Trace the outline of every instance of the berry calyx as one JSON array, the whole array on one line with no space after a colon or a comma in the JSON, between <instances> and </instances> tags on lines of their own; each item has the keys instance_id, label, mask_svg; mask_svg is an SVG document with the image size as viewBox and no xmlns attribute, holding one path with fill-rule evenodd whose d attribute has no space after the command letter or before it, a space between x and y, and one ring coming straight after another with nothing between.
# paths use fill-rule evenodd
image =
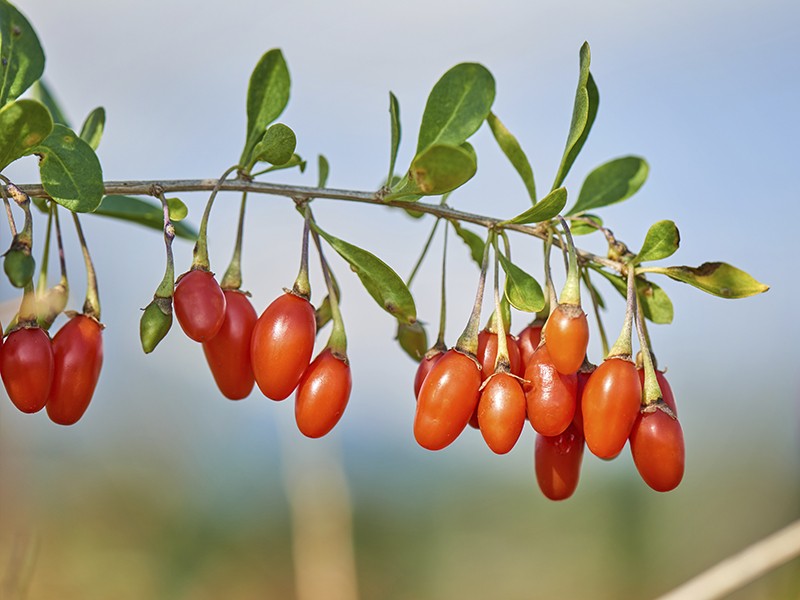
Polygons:
<instances>
[{"instance_id":1,"label":"berry calyx","mask_svg":"<svg viewBox=\"0 0 800 600\"><path fill-rule=\"evenodd\" d=\"M222 290L211 272L198 269L193 269L178 278L174 293L174 312L181 327L189 338L198 342L204 342L214 337L221 327L225 316L225 297Z\"/></svg>"}]
</instances>

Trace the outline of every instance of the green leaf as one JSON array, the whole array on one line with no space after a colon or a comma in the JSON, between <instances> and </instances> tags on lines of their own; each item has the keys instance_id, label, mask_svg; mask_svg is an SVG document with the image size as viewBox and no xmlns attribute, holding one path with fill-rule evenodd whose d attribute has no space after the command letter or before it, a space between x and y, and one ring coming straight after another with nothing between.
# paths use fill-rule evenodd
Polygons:
<instances>
[{"instance_id":1,"label":"green leaf","mask_svg":"<svg viewBox=\"0 0 800 600\"><path fill-rule=\"evenodd\" d=\"M274 165L283 165L289 162L293 157L296 146L296 136L292 129L281 123L276 123L268 128L253 150L252 155L253 155L252 162L268 162Z\"/></svg>"},{"instance_id":2,"label":"green leaf","mask_svg":"<svg viewBox=\"0 0 800 600\"><path fill-rule=\"evenodd\" d=\"M315 310L315 316L317 331L317 335L325 325L332 320L332 310L330 302L330 295L326 295L322 302ZM331 270L330 275L335 295L341 304L341 292L337 280L332 271Z\"/></svg>"},{"instance_id":3,"label":"green leaf","mask_svg":"<svg viewBox=\"0 0 800 600\"><path fill-rule=\"evenodd\" d=\"M668 324L672 322L674 314L672 302L667 295L660 287L638 275L635 281L637 291L645 318L656 324ZM621 276L613 274L599 268L592 268L607 279L624 298L627 294L627 280Z\"/></svg>"},{"instance_id":4,"label":"green leaf","mask_svg":"<svg viewBox=\"0 0 800 600\"><path fill-rule=\"evenodd\" d=\"M770 287L759 282L747 273L733 266L723 262L707 262L697 267L680 266L668 267L657 267L647 268L648 272L665 274L671 278L691 285L710 294L724 298L734 299L743 298L766 292Z\"/></svg>"},{"instance_id":5,"label":"green leaf","mask_svg":"<svg viewBox=\"0 0 800 600\"><path fill-rule=\"evenodd\" d=\"M96 151L99 145L104 129L106 115L103 107L97 107L89 114L84 122L79 136L84 140Z\"/></svg>"},{"instance_id":6,"label":"green leaf","mask_svg":"<svg viewBox=\"0 0 800 600\"><path fill-rule=\"evenodd\" d=\"M12 5L4 0L0 0L0 58L0 107L18 97L41 77L44 69L45 57L37 36L32 26L22 14Z\"/></svg>"},{"instance_id":7,"label":"green leaf","mask_svg":"<svg viewBox=\"0 0 800 600\"><path fill-rule=\"evenodd\" d=\"M70 125L60 106L48 86L45 84L43 79L40 79L33 84L32 93L33 98L41 102L50 112L54 123L59 123L70 127Z\"/></svg>"},{"instance_id":8,"label":"green leaf","mask_svg":"<svg viewBox=\"0 0 800 600\"><path fill-rule=\"evenodd\" d=\"M470 250L471 257L476 264L480 267L482 266L482 262L485 244L483 239L475 233L470 230L466 229L457 221L450 221L457 234L467 245Z\"/></svg>"},{"instance_id":9,"label":"green leaf","mask_svg":"<svg viewBox=\"0 0 800 600\"><path fill-rule=\"evenodd\" d=\"M527 312L537 312L542 310L545 302L542 290L538 282L530 275L515 265L502 254L498 252L498 256L501 265L506 274L505 295L511 305L519 310Z\"/></svg>"},{"instance_id":10,"label":"green leaf","mask_svg":"<svg viewBox=\"0 0 800 600\"><path fill-rule=\"evenodd\" d=\"M418 362L422 359L429 348L426 330L420 322L417 321L411 324L403 323L398 323L396 338L401 347L414 361Z\"/></svg>"},{"instance_id":11,"label":"green leaf","mask_svg":"<svg viewBox=\"0 0 800 600\"><path fill-rule=\"evenodd\" d=\"M583 184L577 202L568 213L570 215L620 202L628 198L638 191L647 179L649 168L647 163L644 159L634 156L626 156L608 162L600 166L589 174Z\"/></svg>"},{"instance_id":12,"label":"green leaf","mask_svg":"<svg viewBox=\"0 0 800 600\"><path fill-rule=\"evenodd\" d=\"M674 222L670 220L662 220L651 226L647 233L641 249L635 259L636 264L643 262L660 260L669 257L677 251L680 241L680 237L678 229Z\"/></svg>"},{"instance_id":13,"label":"green leaf","mask_svg":"<svg viewBox=\"0 0 800 600\"><path fill-rule=\"evenodd\" d=\"M103 197L102 201L93 214L137 223L156 230L163 231L164 222L163 209L161 205L147 199L129 196L117 195L108 195ZM173 224L176 236L193 241L197 239L198 233L188 224L182 222ZM174 201L179 199L173 198L167 202Z\"/></svg>"},{"instance_id":14,"label":"green leaf","mask_svg":"<svg viewBox=\"0 0 800 600\"><path fill-rule=\"evenodd\" d=\"M389 109L390 115L391 137L390 159L389 172L389 179L394 173L395 165L401 137L400 110L398 99L391 91L389 94L390 98Z\"/></svg>"},{"instance_id":15,"label":"green leaf","mask_svg":"<svg viewBox=\"0 0 800 600\"><path fill-rule=\"evenodd\" d=\"M261 170L252 175L260 175L281 170L291 169L289 168L299 167L300 172L303 173L306 167L306 162L297 154L293 154L289 161L280 165L273 165L267 168Z\"/></svg>"},{"instance_id":16,"label":"green leaf","mask_svg":"<svg viewBox=\"0 0 800 600\"><path fill-rule=\"evenodd\" d=\"M441 145L458 146L476 132L488 115L495 96L495 81L490 72L480 64L472 63L461 63L448 70L435 85L428 98L421 122L417 150L417 156L432 145Z\"/></svg>"},{"instance_id":17,"label":"green leaf","mask_svg":"<svg viewBox=\"0 0 800 600\"><path fill-rule=\"evenodd\" d=\"M170 198L166 198L166 200L168 207L170 221L174 224L185 219L188 215L188 207L179 198L174 197Z\"/></svg>"},{"instance_id":18,"label":"green leaf","mask_svg":"<svg viewBox=\"0 0 800 600\"><path fill-rule=\"evenodd\" d=\"M287 65L280 49L272 49L262 56L251 75L249 83L247 98L247 130L246 141L240 161L241 166L252 163L252 153L257 143L262 137L267 126L280 116L288 103L290 88L290 78Z\"/></svg>"},{"instance_id":19,"label":"green leaf","mask_svg":"<svg viewBox=\"0 0 800 600\"><path fill-rule=\"evenodd\" d=\"M508 221L509 223L522 224L538 223L552 219L560 213L566 204L567 200L567 192L565 188L561 187L552 191L548 194L539 202L529 209L519 215Z\"/></svg>"},{"instance_id":20,"label":"green leaf","mask_svg":"<svg viewBox=\"0 0 800 600\"><path fill-rule=\"evenodd\" d=\"M44 189L55 201L73 212L93 212L99 205L103 196L104 189L101 165L93 149L72 130L60 124L55 124L52 133L38 146L31 151L41 156L39 166L41 179Z\"/></svg>"},{"instance_id":21,"label":"green leaf","mask_svg":"<svg viewBox=\"0 0 800 600\"><path fill-rule=\"evenodd\" d=\"M595 119L599 102L599 93L589 70L591 60L589 44L585 41L580 50L580 61L579 76L570 128L564 154L553 185L553 189L561 186L585 142Z\"/></svg>"},{"instance_id":22,"label":"green leaf","mask_svg":"<svg viewBox=\"0 0 800 600\"><path fill-rule=\"evenodd\" d=\"M433 145L417 155L411 164L405 189L400 191L406 194L439 195L457 188L473 177L477 170L477 164L474 152L470 146Z\"/></svg>"},{"instance_id":23,"label":"green leaf","mask_svg":"<svg viewBox=\"0 0 800 600\"><path fill-rule=\"evenodd\" d=\"M318 157L318 186L316 187L323 188L326 186L329 175L329 163L324 155L320 154Z\"/></svg>"},{"instance_id":24,"label":"green leaf","mask_svg":"<svg viewBox=\"0 0 800 600\"><path fill-rule=\"evenodd\" d=\"M528 159L515 136L511 134L505 126L494 113L489 112L487 120L493 135L501 149L521 177L530 197L532 203L536 205L536 192L533 172Z\"/></svg>"},{"instance_id":25,"label":"green leaf","mask_svg":"<svg viewBox=\"0 0 800 600\"><path fill-rule=\"evenodd\" d=\"M351 268L358 276L368 292L384 310L402 322L413 323L416 319L416 308L412 295L400 276L390 267L376 256L367 251L328 234L312 223L314 228L331 246L340 256L350 264Z\"/></svg>"},{"instance_id":26,"label":"green leaf","mask_svg":"<svg viewBox=\"0 0 800 600\"><path fill-rule=\"evenodd\" d=\"M570 229L573 236L590 234L598 231L598 228L591 225L587 223L575 220L571 220L570 225ZM588 219L597 224L598 227L603 227L603 220L598 216L591 214L582 214L582 218Z\"/></svg>"},{"instance_id":27,"label":"green leaf","mask_svg":"<svg viewBox=\"0 0 800 600\"><path fill-rule=\"evenodd\" d=\"M0 110L0 171L15 160L27 154L46 139L53 129L53 124L51 116L45 106L34 100L20 100L5 105Z\"/></svg>"}]
</instances>

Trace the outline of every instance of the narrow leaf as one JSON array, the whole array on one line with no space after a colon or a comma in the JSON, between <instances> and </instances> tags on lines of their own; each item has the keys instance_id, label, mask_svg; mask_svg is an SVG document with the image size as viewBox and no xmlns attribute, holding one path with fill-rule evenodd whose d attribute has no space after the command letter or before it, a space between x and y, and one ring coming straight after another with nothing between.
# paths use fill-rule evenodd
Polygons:
<instances>
[{"instance_id":1,"label":"narrow leaf","mask_svg":"<svg viewBox=\"0 0 800 600\"><path fill-rule=\"evenodd\" d=\"M678 229L674 222L670 220L662 220L651 226L647 233L641 249L635 259L636 264L643 262L660 260L669 257L677 251L680 241L680 237Z\"/></svg>"},{"instance_id":2,"label":"narrow leaf","mask_svg":"<svg viewBox=\"0 0 800 600\"><path fill-rule=\"evenodd\" d=\"M27 154L46 139L53 129L53 124L51 116L45 106L34 100L19 100L5 105L0 110L0 171L15 160Z\"/></svg>"},{"instance_id":3,"label":"narrow leaf","mask_svg":"<svg viewBox=\"0 0 800 600\"><path fill-rule=\"evenodd\" d=\"M93 212L102 200L104 189L101 165L93 149L72 130L60 124L55 124L52 133L38 146L31 151L40 156L39 168L43 187L48 194L58 203L74 212Z\"/></svg>"},{"instance_id":4,"label":"narrow leaf","mask_svg":"<svg viewBox=\"0 0 800 600\"><path fill-rule=\"evenodd\" d=\"M590 220L598 226L597 228L585 222L575 220L571 220L570 225L570 229L573 236L590 234L598 231L598 228L603 226L603 220L598 216L591 214L584 214L580 217Z\"/></svg>"},{"instance_id":5,"label":"narrow leaf","mask_svg":"<svg viewBox=\"0 0 800 600\"><path fill-rule=\"evenodd\" d=\"M691 285L710 294L724 298L735 299L748 297L765 292L769 289L767 285L760 283L747 273L733 266L723 262L707 262L697 267L679 266L659 268L649 268L648 272L662 273L674 279Z\"/></svg>"},{"instance_id":6,"label":"narrow leaf","mask_svg":"<svg viewBox=\"0 0 800 600\"><path fill-rule=\"evenodd\" d=\"M11 4L4 0L0 0L0 69L0 107L17 98L35 82L41 77L44 69L45 57L38 38L33 28L26 18Z\"/></svg>"},{"instance_id":7,"label":"narrow leaf","mask_svg":"<svg viewBox=\"0 0 800 600\"><path fill-rule=\"evenodd\" d=\"M349 263L352 269L358 276L368 292L384 310L402 322L413 323L416 319L416 309L413 297L400 276L389 266L370 252L330 235L313 225L314 229L322 236L341 257Z\"/></svg>"},{"instance_id":8,"label":"narrow leaf","mask_svg":"<svg viewBox=\"0 0 800 600\"><path fill-rule=\"evenodd\" d=\"M287 66L281 51L273 48L262 56L251 75L249 83L247 98L247 130L245 146L239 164L246 165L251 163L252 152L256 145L263 135L267 126L280 116L288 103L290 88L290 78Z\"/></svg>"},{"instance_id":9,"label":"narrow leaf","mask_svg":"<svg viewBox=\"0 0 800 600\"><path fill-rule=\"evenodd\" d=\"M326 186L329 174L329 163L324 155L320 154L318 157L318 186L316 187L323 188Z\"/></svg>"},{"instance_id":10,"label":"narrow leaf","mask_svg":"<svg viewBox=\"0 0 800 600\"><path fill-rule=\"evenodd\" d=\"M276 123L267 128L263 136L256 145L252 153L253 157L251 162L268 162L277 166L286 164L292 159L296 146L296 136L292 129L281 123Z\"/></svg>"},{"instance_id":11,"label":"narrow leaf","mask_svg":"<svg viewBox=\"0 0 800 600\"><path fill-rule=\"evenodd\" d=\"M435 85L428 98L421 122L417 148L418 155L434 144L442 144L458 146L476 132L488 115L495 96L495 81L490 72L480 64L472 63L461 63L448 70Z\"/></svg>"},{"instance_id":12,"label":"narrow leaf","mask_svg":"<svg viewBox=\"0 0 800 600\"><path fill-rule=\"evenodd\" d=\"M532 207L521 214L508 221L509 223L522 224L538 223L552 219L560 213L566 204L567 200L567 192L565 188L561 187L552 191L548 194L539 202Z\"/></svg>"},{"instance_id":13,"label":"narrow leaf","mask_svg":"<svg viewBox=\"0 0 800 600\"><path fill-rule=\"evenodd\" d=\"M490 112L487 121L494 136L501 149L521 177L530 197L532 203L536 205L536 192L533 171L528 159L521 147L516 137L510 133L510 132L495 114Z\"/></svg>"},{"instance_id":14,"label":"narrow leaf","mask_svg":"<svg viewBox=\"0 0 800 600\"><path fill-rule=\"evenodd\" d=\"M484 240L474 232L464 228L458 221L451 221L451 223L458 236L466 243L471 253L471 257L476 264L481 268L484 251Z\"/></svg>"},{"instance_id":15,"label":"narrow leaf","mask_svg":"<svg viewBox=\"0 0 800 600\"><path fill-rule=\"evenodd\" d=\"M54 123L59 123L70 127L70 125L60 106L49 87L45 84L43 79L40 79L33 84L32 93L33 98L41 102L50 112Z\"/></svg>"},{"instance_id":16,"label":"narrow leaf","mask_svg":"<svg viewBox=\"0 0 800 600\"><path fill-rule=\"evenodd\" d=\"M589 174L583 184L577 201L568 214L574 214L602 207L625 200L637 192L647 179L649 168L647 163L644 159L634 156L626 156L608 162L600 166Z\"/></svg>"},{"instance_id":17,"label":"narrow leaf","mask_svg":"<svg viewBox=\"0 0 800 600\"><path fill-rule=\"evenodd\" d=\"M133 222L162 232L164 223L163 210L160 204L143 198L118 195L108 195L103 197L102 201L93 214ZM173 223L176 236L192 241L196 240L198 233L186 222ZM167 199L175 202L176 199Z\"/></svg>"},{"instance_id":18,"label":"narrow leaf","mask_svg":"<svg viewBox=\"0 0 800 600\"><path fill-rule=\"evenodd\" d=\"M571 167L577 157L587 138L595 118L599 101L599 93L589 70L591 59L589 44L585 41L580 50L580 59L579 76L570 128L564 153L553 185L553 189L561 186Z\"/></svg>"},{"instance_id":19,"label":"narrow leaf","mask_svg":"<svg viewBox=\"0 0 800 600\"><path fill-rule=\"evenodd\" d=\"M657 285L638 275L635 280L637 292L645 318L656 324L668 324L672 322L674 314L672 302L664 291ZM606 278L624 298L627 293L627 283L625 278L608 272L599 268L593 269Z\"/></svg>"},{"instance_id":20,"label":"narrow leaf","mask_svg":"<svg viewBox=\"0 0 800 600\"><path fill-rule=\"evenodd\" d=\"M84 122L79 136L84 140L96 151L99 145L104 129L106 115L103 107L97 107L89 114Z\"/></svg>"},{"instance_id":21,"label":"narrow leaf","mask_svg":"<svg viewBox=\"0 0 800 600\"><path fill-rule=\"evenodd\" d=\"M400 110L399 103L395 95L391 92L389 93L390 101L389 106L391 133L390 162L388 179L390 179L394 173L395 165L401 137Z\"/></svg>"},{"instance_id":22,"label":"narrow leaf","mask_svg":"<svg viewBox=\"0 0 800 600\"><path fill-rule=\"evenodd\" d=\"M505 295L511 305L519 310L527 312L537 312L542 310L544 306L544 295L538 282L530 275L515 265L502 254L498 252L498 256L501 265L506 274Z\"/></svg>"}]
</instances>

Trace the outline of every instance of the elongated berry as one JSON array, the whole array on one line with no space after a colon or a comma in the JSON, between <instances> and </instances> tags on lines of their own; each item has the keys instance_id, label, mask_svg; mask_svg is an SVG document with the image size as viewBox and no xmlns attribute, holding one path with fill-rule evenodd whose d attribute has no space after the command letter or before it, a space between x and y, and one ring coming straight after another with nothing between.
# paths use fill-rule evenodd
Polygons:
<instances>
[{"instance_id":1,"label":"elongated berry","mask_svg":"<svg viewBox=\"0 0 800 600\"><path fill-rule=\"evenodd\" d=\"M536 350L526 369L524 377L528 419L535 430L544 436L555 436L565 431L572 421L576 410L577 398L577 374L565 375L557 371L552 362L548 348L549 344L545 343Z\"/></svg>"},{"instance_id":2,"label":"elongated berry","mask_svg":"<svg viewBox=\"0 0 800 600\"><path fill-rule=\"evenodd\" d=\"M562 434L550 437L536 434L534 458L537 481L541 490L546 497L552 500L563 500L569 498L574 492L578 485L583 454L584 444L584 438L572 424Z\"/></svg>"},{"instance_id":3,"label":"elongated berry","mask_svg":"<svg viewBox=\"0 0 800 600\"><path fill-rule=\"evenodd\" d=\"M567 304L560 304L551 314L544 328L545 338L553 363L560 373L569 374L577 372L583 362L587 349L589 337L589 329L586 315L579 305Z\"/></svg>"},{"instance_id":4,"label":"elongated berry","mask_svg":"<svg viewBox=\"0 0 800 600\"><path fill-rule=\"evenodd\" d=\"M526 409L525 396L519 380L507 373L500 372L491 376L481 393L477 409L477 416L480 431L489 448L497 454L504 454L510 451L516 443L522 431L526 416Z\"/></svg>"},{"instance_id":5,"label":"elongated berry","mask_svg":"<svg viewBox=\"0 0 800 600\"><path fill-rule=\"evenodd\" d=\"M175 315L182 329L190 339L199 342L204 342L215 336L221 327L225 316L225 297L213 274L207 271L197 270L191 270L179 278L174 291L173 304Z\"/></svg>"},{"instance_id":6,"label":"elongated berry","mask_svg":"<svg viewBox=\"0 0 800 600\"><path fill-rule=\"evenodd\" d=\"M9 397L14 405L24 413L35 413L42 409L46 404L52 383L54 367L53 354L50 337L45 331L37 327L17 329L8 335L0 351L0 373Z\"/></svg>"},{"instance_id":7,"label":"elongated berry","mask_svg":"<svg viewBox=\"0 0 800 600\"><path fill-rule=\"evenodd\" d=\"M347 360L337 356L327 347L311 363L304 373L297 387L295 410L296 422L301 433L310 438L318 438L327 434L339 421L348 403L352 386L351 371Z\"/></svg>"},{"instance_id":8,"label":"elongated berry","mask_svg":"<svg viewBox=\"0 0 800 600\"><path fill-rule=\"evenodd\" d=\"M679 421L660 409L650 412L641 412L637 418L630 435L630 446L636 468L645 482L656 491L665 492L676 488L683 478L685 461L685 451L683 433Z\"/></svg>"}]
</instances>

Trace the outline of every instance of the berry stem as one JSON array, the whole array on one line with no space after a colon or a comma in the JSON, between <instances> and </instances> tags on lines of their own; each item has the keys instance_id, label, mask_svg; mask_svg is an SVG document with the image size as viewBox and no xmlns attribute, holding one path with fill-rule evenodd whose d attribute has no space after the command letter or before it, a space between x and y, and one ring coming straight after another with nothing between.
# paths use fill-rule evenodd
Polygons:
<instances>
[{"instance_id":1,"label":"berry stem","mask_svg":"<svg viewBox=\"0 0 800 600\"><path fill-rule=\"evenodd\" d=\"M601 339L603 356L607 355L609 351L608 338L600 312L599 299L596 291L590 280L588 270L582 268L581 275L583 280L589 292L593 308Z\"/></svg>"},{"instance_id":2,"label":"berry stem","mask_svg":"<svg viewBox=\"0 0 800 600\"><path fill-rule=\"evenodd\" d=\"M16 237L17 231L16 224L13 215L5 186L0 186L0 193L2 193L2 196L5 207L6 212L10 230L12 237Z\"/></svg>"},{"instance_id":3,"label":"berry stem","mask_svg":"<svg viewBox=\"0 0 800 600\"><path fill-rule=\"evenodd\" d=\"M539 314L546 320L552 312L558 305L558 301L555 292L555 287L553 283L551 267L550 263L552 244L552 235L549 235L544 243L544 261L545 283L545 305L540 313L536 313L538 318Z\"/></svg>"},{"instance_id":4,"label":"berry stem","mask_svg":"<svg viewBox=\"0 0 800 600\"><path fill-rule=\"evenodd\" d=\"M644 321L644 317L638 295L636 293L636 323L639 342L640 346L644 372L644 385L642 399L643 406L649 406L661 400L663 396L657 379L653 357L646 334L646 327ZM632 264L630 269L633 270Z\"/></svg>"},{"instance_id":5,"label":"berry stem","mask_svg":"<svg viewBox=\"0 0 800 600\"><path fill-rule=\"evenodd\" d=\"M305 203L304 212L304 223L302 243L301 262L300 268L297 276L292 288L292 293L309 301L311 293L309 277L309 233L312 219L310 207ZM330 305L333 306L332 300ZM317 243L315 236L315 244Z\"/></svg>"},{"instance_id":6,"label":"berry stem","mask_svg":"<svg viewBox=\"0 0 800 600\"><path fill-rule=\"evenodd\" d=\"M577 257L573 240L569 227L565 219L559 215L557 218L561 224L567 241L568 265L567 278L559 299L560 303L569 304L580 305L580 278L577 263Z\"/></svg>"},{"instance_id":7,"label":"berry stem","mask_svg":"<svg viewBox=\"0 0 800 600\"><path fill-rule=\"evenodd\" d=\"M53 210L54 203L48 203L48 210L47 227L45 237L45 243L43 249L38 282L36 288L37 297L41 297L45 294L47 287L50 245L52 236L53 218Z\"/></svg>"},{"instance_id":8,"label":"berry stem","mask_svg":"<svg viewBox=\"0 0 800 600\"><path fill-rule=\"evenodd\" d=\"M243 192L240 208L237 229L237 235L233 255L228 267L221 281L221 288L224 290L239 290L242 284L241 259L243 240L244 221L247 197L247 192Z\"/></svg>"},{"instance_id":9,"label":"berry stem","mask_svg":"<svg viewBox=\"0 0 800 600\"><path fill-rule=\"evenodd\" d=\"M619 337L606 356L606 358L618 357L626 360L630 360L632 356L632 332L633 322L636 311L635 272L634 265L629 263L627 275L626 311L624 323Z\"/></svg>"},{"instance_id":10,"label":"berry stem","mask_svg":"<svg viewBox=\"0 0 800 600\"><path fill-rule=\"evenodd\" d=\"M336 290L333 284L330 267L324 255L319 235L313 228L311 231L318 253L328 293L333 324L331 333L326 346L337 358L347 362L347 342L343 319L341 314ZM310 216L310 208L307 207L307 222L314 218Z\"/></svg>"},{"instance_id":11,"label":"berry stem","mask_svg":"<svg viewBox=\"0 0 800 600\"><path fill-rule=\"evenodd\" d=\"M174 227L170 220L168 204L162 191L158 195L162 204L164 219L164 237L166 253L166 267L164 276L154 295L154 300L163 299L169 300L170 305L174 293L175 275L174 262L172 246L175 235Z\"/></svg>"},{"instance_id":12,"label":"berry stem","mask_svg":"<svg viewBox=\"0 0 800 600\"><path fill-rule=\"evenodd\" d=\"M501 305L499 287L499 273L500 269L499 258L499 252L496 235L494 241L494 293L495 315L498 315L495 320L496 333L498 337L498 348L494 368L495 372L509 372L510 368L510 363L504 318L502 318L503 311Z\"/></svg>"},{"instance_id":13,"label":"berry stem","mask_svg":"<svg viewBox=\"0 0 800 600\"><path fill-rule=\"evenodd\" d=\"M430 233L420 255L413 268L406 282L406 287L410 287L427 254L436 233L440 220L438 217L435 221Z\"/></svg>"},{"instance_id":14,"label":"berry stem","mask_svg":"<svg viewBox=\"0 0 800 600\"><path fill-rule=\"evenodd\" d=\"M204 211L200 226L198 238L193 251L193 259L192 270L210 271L210 267L207 242L207 230L210 213L213 203L225 180L233 173L241 168L239 165L234 165L226 170L216 183L212 190Z\"/></svg>"},{"instance_id":15,"label":"berry stem","mask_svg":"<svg viewBox=\"0 0 800 600\"><path fill-rule=\"evenodd\" d=\"M495 235L494 229L490 229L484 247L484 251L475 302L467 324L456 345L456 350L474 358L477 353L481 310L484 293L486 276L488 266L489 250Z\"/></svg>"},{"instance_id":16,"label":"berry stem","mask_svg":"<svg viewBox=\"0 0 800 600\"><path fill-rule=\"evenodd\" d=\"M446 349L445 341L446 313L446 267L448 243L449 222L446 223L444 234L442 261L441 293L439 327L435 347L441 350Z\"/></svg>"},{"instance_id":17,"label":"berry stem","mask_svg":"<svg viewBox=\"0 0 800 600\"><path fill-rule=\"evenodd\" d=\"M99 321L101 312L96 274L80 222L77 213L72 212L72 214L84 259L87 276L87 287L86 298L83 307L83 314L91 317Z\"/></svg>"},{"instance_id":18,"label":"berry stem","mask_svg":"<svg viewBox=\"0 0 800 600\"><path fill-rule=\"evenodd\" d=\"M57 204L53 202L52 207L53 211L57 245L59 256L60 280L60 286L61 284L66 292L69 287L68 282L65 255L60 224L60 218Z\"/></svg>"}]
</instances>

